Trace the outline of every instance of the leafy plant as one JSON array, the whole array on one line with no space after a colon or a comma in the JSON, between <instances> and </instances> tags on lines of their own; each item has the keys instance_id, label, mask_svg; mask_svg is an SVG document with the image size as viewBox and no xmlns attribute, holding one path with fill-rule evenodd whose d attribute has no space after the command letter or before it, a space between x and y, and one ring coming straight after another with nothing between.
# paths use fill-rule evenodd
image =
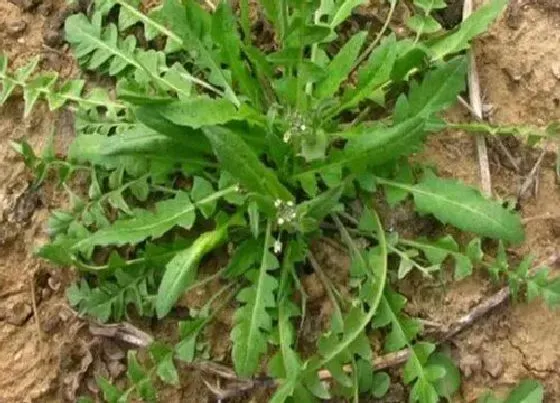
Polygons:
<instances>
[{"instance_id":1,"label":"leafy plant","mask_svg":"<svg viewBox=\"0 0 560 403\"><path fill-rule=\"evenodd\" d=\"M96 0L91 17L82 14L69 16L64 29L82 68L97 71L116 79L116 101L97 88L83 96L83 81L58 82L56 75L40 74L32 78L36 62L8 74L8 59L0 57L0 105L19 87L23 90L26 116L41 96L55 109L70 103L77 111L77 135L65 159L56 158L51 150L38 157L24 141L14 146L43 180L52 166L70 194L71 210L54 212L48 227L53 240L38 251L38 255L64 266L73 266L85 275L67 291L70 302L81 312L105 321L121 319L133 305L139 315L165 317L185 292L219 276L236 291L237 308L231 333L233 365L239 376L248 378L262 371L263 360L279 386L271 401L312 401L339 395L358 401L361 392L380 398L388 390L389 376L370 367L373 354L368 337L375 328L386 334L384 350L411 349L402 377L410 387L410 400L428 403L450 397L458 387L458 372L448 358L435 352L435 345L419 339L421 324L403 312L407 299L395 291L394 282L416 269L428 276L441 270L446 259L454 259L456 279L470 275L475 266L487 265L497 277L505 273L511 285L526 286L529 300L540 294L549 302L558 302L558 282L548 281L546 270L530 278L526 269L510 272L500 255L494 264L483 260L480 237L515 243L523 241L524 234L519 215L462 183L439 177L426 167L408 164L407 157L420 150L427 135L449 125L441 115L464 89L468 61L459 53L500 14L507 0L492 0L452 32L442 32L429 13L445 4L441 1L414 1L420 11L408 23L417 33L416 40L400 39L383 29L374 41L365 30L354 34L344 43L340 27L362 0L263 0L260 5L276 33L273 51L266 51L253 44L247 1L240 1L239 19L225 1L212 14L193 1L168 0L145 15L134 1ZM298 307L296 295L304 295L299 266L313 260L311 245L317 238L339 234L352 256L350 301L338 301L336 285L327 286L334 308L330 329L319 339L316 355L300 356L295 321L304 321L305 303ZM205 307L205 314L181 324L181 342L174 348L157 344L151 349L153 368L146 371L130 354L128 375L132 388L121 392L105 380L98 380L108 401L125 401L135 393L142 399L154 400L153 374L170 383L178 382L173 357L192 362L196 354L196 340L211 319L212 298ZM383 229L380 202L395 207L411 196L416 212L477 236L463 249L452 237L404 239ZM225 243L232 252L228 264L210 277L199 279L198 267L211 253L226 254ZM536 138L552 135L553 127L549 131L476 125L476 129L499 134L522 134ZM85 169L90 179L87 195L72 192L69 184L77 171ZM328 369L335 383L328 388L317 375L320 369ZM140 40L128 31L136 23L144 29ZM360 201L359 218L348 217L355 200ZM371 239L366 250L358 246L355 235ZM396 270L389 263L395 258L400 262Z\"/></svg>"},{"instance_id":2,"label":"leafy plant","mask_svg":"<svg viewBox=\"0 0 560 403\"><path fill-rule=\"evenodd\" d=\"M478 399L478 403L540 403L544 401L544 390L542 386L539 382L528 379L519 383L519 385L512 389L505 399L499 399L489 392Z\"/></svg>"}]
</instances>

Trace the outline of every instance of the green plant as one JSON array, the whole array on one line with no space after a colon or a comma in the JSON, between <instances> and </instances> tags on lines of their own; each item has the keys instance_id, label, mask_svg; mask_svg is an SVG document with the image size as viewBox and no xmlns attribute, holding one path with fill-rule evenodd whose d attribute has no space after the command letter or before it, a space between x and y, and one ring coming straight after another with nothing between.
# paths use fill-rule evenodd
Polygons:
<instances>
[{"instance_id":1,"label":"green plant","mask_svg":"<svg viewBox=\"0 0 560 403\"><path fill-rule=\"evenodd\" d=\"M489 392L478 399L478 403L539 403L543 402L544 394L544 390L542 386L539 382L532 380L523 380L514 389L513 388L505 399L499 399Z\"/></svg>"},{"instance_id":2,"label":"green plant","mask_svg":"<svg viewBox=\"0 0 560 403\"><path fill-rule=\"evenodd\" d=\"M136 4L123 0L96 0L91 18L81 14L68 17L65 34L83 68L115 77L117 102L97 88L84 96L82 80L60 83L55 75L41 74L31 79L36 61L9 75L6 57L0 57L1 105L18 86L23 90L26 115L41 96L55 109L70 103L77 111L77 135L65 159L57 159L50 148L37 157L26 143L13 145L38 174L38 186L53 167L71 195L71 210L54 212L48 227L53 240L37 253L61 266L71 266L88 275L68 290L69 301L82 313L119 321L133 304L139 315L166 317L183 293L209 280L198 276L199 263L210 253L225 253L226 242L233 250L228 265L211 277L223 277L236 292L237 308L231 333L233 366L240 377L250 377L261 371L262 358L267 356L267 372L279 382L272 401L310 401L338 394L357 401L361 392L381 397L388 388L389 375L371 368L372 351L367 334L378 328L386 333L384 348L388 353L407 347L411 353L403 373L412 401L427 403L451 396L458 387L458 373L447 357L435 352L435 345L418 339L421 324L404 313L406 298L394 291L394 283L415 268L428 276L441 270L445 260L453 258L457 280L469 275L475 265L486 265L499 277L504 274L517 289L526 285L529 298L542 294L550 303L558 303L558 282L548 282L545 271L532 278L524 268L512 273L501 255L493 264L483 258L480 238L475 238L462 250L450 234L437 239L405 239L384 230L377 203L384 197L391 208L412 196L417 212L478 236L513 243L522 242L524 234L519 215L462 183L438 177L431 169L408 161L429 134L450 126L440 115L464 89L467 63L461 54L504 8L507 0L492 0L452 32L438 33L430 12L444 3L414 0L421 12L408 22L417 33L415 40L398 38L384 29L374 37L364 30L343 41L340 26L363 0L264 0L259 3L276 33L274 51L266 53L254 44L247 1L240 1L239 19L224 1L210 14L193 1L168 0L147 14L139 12ZM321 337L316 354L303 358L298 352L294 323L306 308L297 306L294 296L302 293L299 265L313 259L310 248L312 240L332 233L334 227L351 255L352 301L337 301L335 290L329 294L335 307L330 330ZM210 300L205 314L182 325L182 342L174 348L156 345L153 352L154 370L165 382L177 382L173 359L192 361L196 354L196 338L212 317ZM100 379L107 401L125 401L132 392L153 401L152 372L142 370L131 355L128 374L133 386L124 393ZM496 134L526 135L532 139L550 136L555 129L501 128L478 124L460 126ZM91 177L87 195L69 190L74 173L84 170ZM144 49L127 28L140 23L145 41L152 48ZM321 368L329 370L337 386L328 389L316 375ZM354 200L360 200L359 218L347 217ZM362 250L353 237L369 237L371 246ZM118 8L118 24L111 23L110 11ZM399 259L397 268L389 267L389 257ZM391 13L397 0L390 0Z\"/></svg>"}]
</instances>

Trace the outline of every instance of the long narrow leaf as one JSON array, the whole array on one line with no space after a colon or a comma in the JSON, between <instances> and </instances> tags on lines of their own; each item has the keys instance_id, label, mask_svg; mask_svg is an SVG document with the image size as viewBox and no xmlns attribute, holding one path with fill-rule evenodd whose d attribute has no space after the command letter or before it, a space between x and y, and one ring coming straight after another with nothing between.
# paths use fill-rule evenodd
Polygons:
<instances>
[{"instance_id":1,"label":"long narrow leaf","mask_svg":"<svg viewBox=\"0 0 560 403\"><path fill-rule=\"evenodd\" d=\"M260 358L267 350L267 334L272 325L272 319L266 310L275 307L275 291L278 286L277 280L268 272L279 267L277 259L269 250L271 239L271 225L269 221L267 227L263 253L259 270L251 270L246 276L252 284L239 292L237 299L243 305L236 311L234 319L235 323L231 333L231 339L233 343L232 356L236 371L241 377L250 377L255 373L260 363Z\"/></svg>"},{"instance_id":2,"label":"long narrow leaf","mask_svg":"<svg viewBox=\"0 0 560 403\"><path fill-rule=\"evenodd\" d=\"M419 184L413 185L404 184L379 178L379 183L399 188L413 194L416 206L420 212L432 214L442 222L451 224L457 228L491 238L506 240L517 243L524 239L524 232L519 215L506 209L498 202L485 199L480 192L475 189L452 180L441 179L432 174L427 174Z\"/></svg>"},{"instance_id":3,"label":"long narrow leaf","mask_svg":"<svg viewBox=\"0 0 560 403\"><path fill-rule=\"evenodd\" d=\"M75 244L73 250L87 250L96 246L117 245L134 244L149 238L155 239L160 237L175 226L179 226L189 230L194 222L196 205L203 205L219 199L228 194L234 193L235 189L230 187L212 194L194 204L191 201L189 195L183 192L179 193L172 199L157 203L154 212L139 210L134 218L118 220L109 227L100 230Z\"/></svg>"},{"instance_id":4,"label":"long narrow leaf","mask_svg":"<svg viewBox=\"0 0 560 403\"><path fill-rule=\"evenodd\" d=\"M232 131L222 128L214 127L216 128L206 128L204 131L211 144L218 159L223 169L229 172L233 177L237 179L242 186L251 191L270 196L275 199L288 200L293 200L291 193L282 185L274 171L264 165L250 147L244 142L242 138Z\"/></svg>"}]
</instances>

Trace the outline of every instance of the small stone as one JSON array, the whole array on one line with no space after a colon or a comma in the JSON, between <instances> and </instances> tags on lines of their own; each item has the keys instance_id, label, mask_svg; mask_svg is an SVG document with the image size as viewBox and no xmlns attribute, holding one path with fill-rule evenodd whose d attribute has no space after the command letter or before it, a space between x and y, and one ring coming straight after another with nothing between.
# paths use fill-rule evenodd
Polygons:
<instances>
[{"instance_id":1,"label":"small stone","mask_svg":"<svg viewBox=\"0 0 560 403\"><path fill-rule=\"evenodd\" d=\"M59 47L62 43L63 41L63 37L60 31L54 30L47 30L43 35L43 40L46 45L55 48Z\"/></svg>"},{"instance_id":2,"label":"small stone","mask_svg":"<svg viewBox=\"0 0 560 403\"><path fill-rule=\"evenodd\" d=\"M13 36L17 36L23 33L25 30L27 26L26 22L22 20L14 22L13 22L7 25L6 30L8 34Z\"/></svg>"},{"instance_id":3,"label":"small stone","mask_svg":"<svg viewBox=\"0 0 560 403\"><path fill-rule=\"evenodd\" d=\"M49 298L51 296L52 292L49 288L43 288L41 291L41 296L43 300Z\"/></svg>"},{"instance_id":4,"label":"small stone","mask_svg":"<svg viewBox=\"0 0 560 403\"><path fill-rule=\"evenodd\" d=\"M492 352L484 355L482 361L484 369L492 378L497 379L502 375L503 371L503 365L499 357L495 356Z\"/></svg>"},{"instance_id":5,"label":"small stone","mask_svg":"<svg viewBox=\"0 0 560 403\"><path fill-rule=\"evenodd\" d=\"M7 318L7 322L11 324L16 326L20 326L24 324L29 318L32 314L32 309L30 305L26 303L22 302L17 302L12 306L11 310L8 314Z\"/></svg>"},{"instance_id":6,"label":"small stone","mask_svg":"<svg viewBox=\"0 0 560 403\"><path fill-rule=\"evenodd\" d=\"M52 276L50 276L47 281L47 283L50 289L56 292L57 291L60 289L61 283L59 278Z\"/></svg>"},{"instance_id":7,"label":"small stone","mask_svg":"<svg viewBox=\"0 0 560 403\"><path fill-rule=\"evenodd\" d=\"M465 379L469 379L474 373L479 372L482 368L482 362L479 356L474 354L465 354L461 356L459 363L459 367L465 378Z\"/></svg>"}]
</instances>

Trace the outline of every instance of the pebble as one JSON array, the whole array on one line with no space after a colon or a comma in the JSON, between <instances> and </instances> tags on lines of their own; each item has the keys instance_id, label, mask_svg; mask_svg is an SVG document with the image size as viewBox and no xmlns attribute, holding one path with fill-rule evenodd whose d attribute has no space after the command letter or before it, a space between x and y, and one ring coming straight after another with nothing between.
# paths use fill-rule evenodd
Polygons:
<instances>
[{"instance_id":1,"label":"pebble","mask_svg":"<svg viewBox=\"0 0 560 403\"><path fill-rule=\"evenodd\" d=\"M465 354L460 357L459 366L465 378L465 379L469 379L472 375L482 369L482 364L481 360L479 356L474 354Z\"/></svg>"},{"instance_id":2,"label":"pebble","mask_svg":"<svg viewBox=\"0 0 560 403\"><path fill-rule=\"evenodd\" d=\"M19 21L13 22L7 25L6 30L8 34L13 36L17 36L21 34L26 30L27 24L25 21L21 20Z\"/></svg>"},{"instance_id":3,"label":"pebble","mask_svg":"<svg viewBox=\"0 0 560 403\"><path fill-rule=\"evenodd\" d=\"M482 359L483 367L485 371L493 378L495 379L499 378L502 374L504 369L501 359L495 355L495 352L490 352L484 355Z\"/></svg>"},{"instance_id":4,"label":"pebble","mask_svg":"<svg viewBox=\"0 0 560 403\"><path fill-rule=\"evenodd\" d=\"M7 322L11 324L16 326L20 326L24 324L32 314L32 309L30 305L26 303L22 302L17 302L11 307L11 311L7 316Z\"/></svg>"}]
</instances>

